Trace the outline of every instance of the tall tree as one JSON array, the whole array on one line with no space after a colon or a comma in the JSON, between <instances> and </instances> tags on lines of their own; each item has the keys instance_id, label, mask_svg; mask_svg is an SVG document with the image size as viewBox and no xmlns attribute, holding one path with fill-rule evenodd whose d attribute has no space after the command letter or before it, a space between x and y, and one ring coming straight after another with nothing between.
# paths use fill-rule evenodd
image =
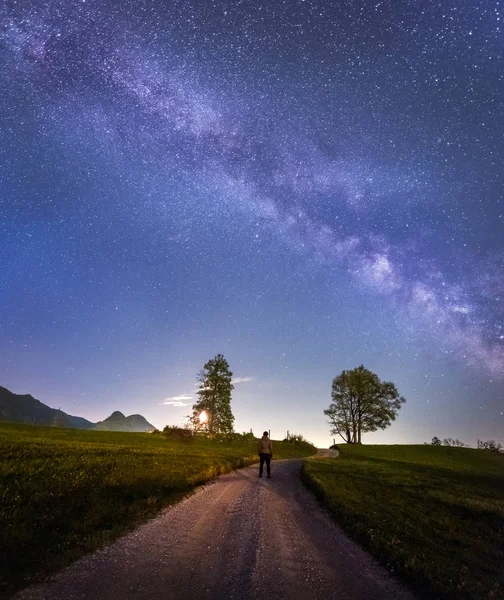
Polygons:
<instances>
[{"instance_id":1,"label":"tall tree","mask_svg":"<svg viewBox=\"0 0 504 600\"><path fill-rule=\"evenodd\" d=\"M207 362L197 376L199 387L197 394L199 399L193 406L193 414L191 418L192 423L198 428L206 431L211 434L232 432L234 419L231 409L231 393L234 388L232 384L232 373L229 369L229 364L221 353ZM205 419L200 418L204 411Z\"/></svg>"},{"instance_id":2,"label":"tall tree","mask_svg":"<svg viewBox=\"0 0 504 600\"><path fill-rule=\"evenodd\" d=\"M406 401L404 397L400 396L393 382L382 382L377 375L366 369L362 365L357 368L349 371L342 371L340 375L333 379L332 386L332 404L323 412L328 416L332 435L338 434L346 443L362 443L362 433L375 431L387 428L396 417L402 405Z\"/></svg>"}]
</instances>

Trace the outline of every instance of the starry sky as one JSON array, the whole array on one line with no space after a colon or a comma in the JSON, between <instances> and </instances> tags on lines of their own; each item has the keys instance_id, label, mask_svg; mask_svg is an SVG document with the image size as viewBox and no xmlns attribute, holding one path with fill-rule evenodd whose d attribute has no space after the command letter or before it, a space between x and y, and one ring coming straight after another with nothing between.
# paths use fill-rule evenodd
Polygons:
<instances>
[{"instance_id":1,"label":"starry sky","mask_svg":"<svg viewBox=\"0 0 504 600\"><path fill-rule=\"evenodd\" d=\"M29 393L49 405L96 422L116 410L142 413L153 425L182 424L195 398L196 372L219 351L228 359L235 378L232 406L236 431L271 429L273 438L297 431L322 447L333 441L322 410L329 405L331 380L343 370L363 364L384 379L394 381L407 402L391 429L363 436L367 443L422 443L436 435L457 437L474 446L477 438L504 441L503 167L504 7L494 0L431 1L183 0L4 0L0 12L0 384L17 393Z\"/></svg>"}]
</instances>

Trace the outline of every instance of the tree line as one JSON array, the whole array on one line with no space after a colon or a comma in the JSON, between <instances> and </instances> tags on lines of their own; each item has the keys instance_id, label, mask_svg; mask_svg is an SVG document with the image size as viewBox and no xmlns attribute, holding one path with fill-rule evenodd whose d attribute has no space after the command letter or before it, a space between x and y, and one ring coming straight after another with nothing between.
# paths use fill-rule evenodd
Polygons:
<instances>
[{"instance_id":1,"label":"tree line","mask_svg":"<svg viewBox=\"0 0 504 600\"><path fill-rule=\"evenodd\" d=\"M441 440L438 436L434 436L429 444L426 441L425 444L437 446L460 447L467 448L471 447L458 439L454 439L450 437ZM487 450L493 452L500 453L504 453L504 446L494 440L483 440L477 439L477 449L482 450Z\"/></svg>"},{"instance_id":2,"label":"tree line","mask_svg":"<svg viewBox=\"0 0 504 600\"><path fill-rule=\"evenodd\" d=\"M362 443L362 434L388 427L395 418L405 399L399 395L393 382L382 382L377 375L361 366L349 371L344 371L332 381L332 403L324 412L329 418L332 435L339 435L347 443L358 444ZM233 386L232 379L233 375L228 362L222 354L218 354L206 362L203 368L197 375L198 388L197 393L198 399L192 407L192 414L187 416L188 422L185 429L194 433L203 433L213 436L233 433L234 417L231 408L231 401ZM166 426L166 433L176 433L177 427ZM294 436L304 440L302 436Z\"/></svg>"},{"instance_id":3,"label":"tree line","mask_svg":"<svg viewBox=\"0 0 504 600\"><path fill-rule=\"evenodd\" d=\"M346 444L362 444L362 434L388 428L397 417L406 400L398 391L394 383L389 381L383 381L374 373L362 366L350 370L344 370L332 380L330 406L323 412L328 418L331 434L339 436ZM188 422L185 428L188 434L203 433L211 437L233 434L234 418L231 408L231 401L233 386L232 379L233 375L228 362L222 354L218 354L206 362L203 368L197 375L198 388L197 393L198 398L192 407L192 414L187 416ZM467 447L464 443L457 439L433 437L431 445ZM504 452L503 446L493 440L483 441L478 439L478 449L485 449L497 452ZM176 433L177 427L166 426L166 433ZM293 436L302 440L302 436Z\"/></svg>"}]
</instances>

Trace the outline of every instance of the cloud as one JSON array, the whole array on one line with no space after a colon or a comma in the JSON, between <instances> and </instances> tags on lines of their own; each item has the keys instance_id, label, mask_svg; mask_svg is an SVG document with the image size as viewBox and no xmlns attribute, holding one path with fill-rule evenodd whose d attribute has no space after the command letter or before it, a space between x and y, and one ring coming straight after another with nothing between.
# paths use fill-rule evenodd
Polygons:
<instances>
[{"instance_id":1,"label":"cloud","mask_svg":"<svg viewBox=\"0 0 504 600\"><path fill-rule=\"evenodd\" d=\"M191 396L186 394L182 394L182 395L170 397L165 398L161 404L176 407L187 406L191 404L191 402L184 402L186 401L190 401L194 398Z\"/></svg>"},{"instance_id":2,"label":"cloud","mask_svg":"<svg viewBox=\"0 0 504 600\"><path fill-rule=\"evenodd\" d=\"M238 378L233 378L232 381L233 384L244 383L252 381L256 378L253 377L236 377Z\"/></svg>"},{"instance_id":3,"label":"cloud","mask_svg":"<svg viewBox=\"0 0 504 600\"><path fill-rule=\"evenodd\" d=\"M253 377L237 377L232 379L232 384L236 384L245 383L255 380L255 378ZM194 388L191 393L196 394L201 391L209 390L212 388L208 387L204 388L198 387L199 388Z\"/></svg>"}]
</instances>

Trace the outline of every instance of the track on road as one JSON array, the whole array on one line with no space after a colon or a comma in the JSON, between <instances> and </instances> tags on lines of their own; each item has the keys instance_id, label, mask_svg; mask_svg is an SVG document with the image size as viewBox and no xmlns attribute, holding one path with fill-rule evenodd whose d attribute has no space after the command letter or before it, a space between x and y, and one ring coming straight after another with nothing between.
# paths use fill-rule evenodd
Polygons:
<instances>
[{"instance_id":1,"label":"track on road","mask_svg":"<svg viewBox=\"0 0 504 600\"><path fill-rule=\"evenodd\" d=\"M195 493L102 551L81 559L46 582L20 592L15 600L140 600L155 599L178 600L216 599L229 600L281 599L298 600L413 600L413 595L405 589L368 555L347 537L300 481L301 459L272 462L272 479L258 478L257 466L248 467L221 477L198 489Z\"/></svg>"}]
</instances>

